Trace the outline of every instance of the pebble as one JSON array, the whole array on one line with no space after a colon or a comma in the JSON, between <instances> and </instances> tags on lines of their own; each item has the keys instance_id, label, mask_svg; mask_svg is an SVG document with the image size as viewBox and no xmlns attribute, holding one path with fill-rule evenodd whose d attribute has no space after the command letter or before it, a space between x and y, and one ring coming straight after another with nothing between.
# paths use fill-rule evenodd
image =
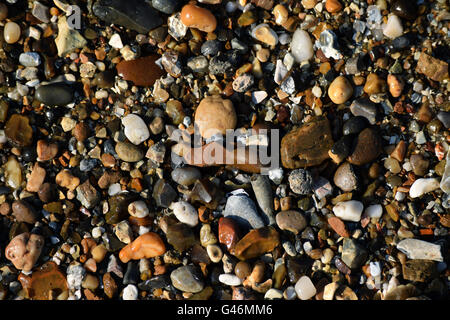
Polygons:
<instances>
[{"instance_id":1,"label":"pebble","mask_svg":"<svg viewBox=\"0 0 450 320\"><path fill-rule=\"evenodd\" d=\"M265 253L270 252L281 243L280 242L279 235L275 228L268 226L257 229L254 229L249 232L237 243L235 247L235 251L234 255L241 260L245 260L255 258L260 256Z\"/></svg>"},{"instance_id":2,"label":"pebble","mask_svg":"<svg viewBox=\"0 0 450 320\"><path fill-rule=\"evenodd\" d=\"M223 254L222 250L218 245L214 244L208 244L206 248L208 255L208 256L213 263L218 263L222 260L223 256Z\"/></svg>"},{"instance_id":3,"label":"pebble","mask_svg":"<svg viewBox=\"0 0 450 320\"><path fill-rule=\"evenodd\" d=\"M138 260L144 258L148 259L162 255L166 252L165 244L159 235L153 232L148 232L141 235L132 242L126 246L122 248L119 253L119 257L122 262L126 263L131 260Z\"/></svg>"},{"instance_id":4,"label":"pebble","mask_svg":"<svg viewBox=\"0 0 450 320\"><path fill-rule=\"evenodd\" d=\"M321 117L314 117L308 122L296 129L291 131L282 138L281 142L280 155L283 167L290 169L313 166L321 164L324 160L328 159L328 152L333 143L329 122L327 118ZM321 143L317 143L317 141L321 141Z\"/></svg>"},{"instance_id":5,"label":"pebble","mask_svg":"<svg viewBox=\"0 0 450 320\"><path fill-rule=\"evenodd\" d=\"M34 224L38 219L38 217L33 207L28 203L23 200L17 200L13 202L12 207L12 214L18 222L25 222L30 224Z\"/></svg>"},{"instance_id":6,"label":"pebble","mask_svg":"<svg viewBox=\"0 0 450 320\"><path fill-rule=\"evenodd\" d=\"M36 90L35 94L35 98L42 103L49 106L63 106L68 104L73 101L73 89L69 86L61 82L56 82L58 83L53 83L39 86Z\"/></svg>"},{"instance_id":7,"label":"pebble","mask_svg":"<svg viewBox=\"0 0 450 320\"><path fill-rule=\"evenodd\" d=\"M352 135L347 135L342 137L335 143L334 143L328 153L330 158L337 164L338 164L345 160L350 153L352 145L353 139Z\"/></svg>"},{"instance_id":8,"label":"pebble","mask_svg":"<svg viewBox=\"0 0 450 320\"><path fill-rule=\"evenodd\" d=\"M335 215L345 221L348 221L359 222L361 218L361 215L363 211L364 207L362 202L354 200L349 200L351 201L340 202L336 204L333 208L333 211Z\"/></svg>"},{"instance_id":9,"label":"pebble","mask_svg":"<svg viewBox=\"0 0 450 320\"><path fill-rule=\"evenodd\" d=\"M305 195L311 192L312 186L313 181L311 173L309 171L302 169L297 169L290 172L288 179L290 187L293 192L297 194Z\"/></svg>"},{"instance_id":10,"label":"pebble","mask_svg":"<svg viewBox=\"0 0 450 320\"><path fill-rule=\"evenodd\" d=\"M157 79L158 79L163 75L163 71L155 62L159 57L154 55L150 55L145 57L141 57L137 59L129 61L124 60L117 64L116 67L118 75L122 77L124 80L131 81L138 86L143 86L148 87L153 85Z\"/></svg>"},{"instance_id":11,"label":"pebble","mask_svg":"<svg viewBox=\"0 0 450 320\"><path fill-rule=\"evenodd\" d=\"M305 229L307 225L307 221L305 217L299 212L294 210L289 210L287 211L283 211L279 212L276 216L276 222L278 226L281 230L287 230L296 234L300 233L301 231Z\"/></svg>"},{"instance_id":12,"label":"pebble","mask_svg":"<svg viewBox=\"0 0 450 320\"><path fill-rule=\"evenodd\" d=\"M15 268L21 270L25 272L31 271L34 265L37 261L41 253L42 249L44 245L44 237L40 235L25 232L18 235L11 240L5 249L5 257L12 262Z\"/></svg>"},{"instance_id":13,"label":"pebble","mask_svg":"<svg viewBox=\"0 0 450 320\"><path fill-rule=\"evenodd\" d=\"M28 146L32 143L33 137L33 131L28 118L24 115L17 114L13 114L9 119L6 124L4 128L5 134L9 141L10 141L15 145L20 147L24 147Z\"/></svg>"},{"instance_id":14,"label":"pebble","mask_svg":"<svg viewBox=\"0 0 450 320\"><path fill-rule=\"evenodd\" d=\"M438 111L437 117L444 125L446 129L450 128L450 112L440 111L439 113Z\"/></svg>"},{"instance_id":15,"label":"pebble","mask_svg":"<svg viewBox=\"0 0 450 320\"><path fill-rule=\"evenodd\" d=\"M154 186L154 191L153 189L152 197L155 199L157 206L165 207L169 207L172 202L176 199L177 195L173 188L163 179L159 179Z\"/></svg>"},{"instance_id":16,"label":"pebble","mask_svg":"<svg viewBox=\"0 0 450 320\"><path fill-rule=\"evenodd\" d=\"M417 6L415 2L411 2L407 0L395 0L391 5L391 12L402 18L409 20L415 20L417 15L418 10Z\"/></svg>"},{"instance_id":17,"label":"pebble","mask_svg":"<svg viewBox=\"0 0 450 320\"><path fill-rule=\"evenodd\" d=\"M426 282L430 281L437 276L437 272L436 263L433 261L420 260L409 260L405 262L402 266L402 274L404 279L406 280L418 282Z\"/></svg>"},{"instance_id":18,"label":"pebble","mask_svg":"<svg viewBox=\"0 0 450 320\"><path fill-rule=\"evenodd\" d=\"M440 186L441 190L448 194L450 194L450 152L447 152L445 169L440 182Z\"/></svg>"},{"instance_id":19,"label":"pebble","mask_svg":"<svg viewBox=\"0 0 450 320\"><path fill-rule=\"evenodd\" d=\"M385 92L387 87L386 83L387 82L375 73L371 73L367 76L363 91L369 95L371 95Z\"/></svg>"},{"instance_id":20,"label":"pebble","mask_svg":"<svg viewBox=\"0 0 450 320\"><path fill-rule=\"evenodd\" d=\"M258 25L252 29L252 37L259 41L260 41L270 46L276 46L278 43L278 36L275 31L270 28L269 25L265 24L260 24Z\"/></svg>"},{"instance_id":21,"label":"pebble","mask_svg":"<svg viewBox=\"0 0 450 320\"><path fill-rule=\"evenodd\" d=\"M120 222L114 227L114 233L118 239L122 242L126 244L129 244L132 240L133 236L133 232L128 222L129 221L124 220Z\"/></svg>"},{"instance_id":22,"label":"pebble","mask_svg":"<svg viewBox=\"0 0 450 320\"><path fill-rule=\"evenodd\" d=\"M142 118L135 114L130 114L123 118L122 119L122 124L124 127L124 131L125 135L132 144L138 145L148 139L150 135L149 129L145 123Z\"/></svg>"},{"instance_id":23,"label":"pebble","mask_svg":"<svg viewBox=\"0 0 450 320\"><path fill-rule=\"evenodd\" d=\"M122 299L125 300L137 300L138 298L138 289L135 285L131 284L128 284L123 290Z\"/></svg>"},{"instance_id":24,"label":"pebble","mask_svg":"<svg viewBox=\"0 0 450 320\"><path fill-rule=\"evenodd\" d=\"M216 134L221 134L225 137L227 129L235 129L237 122L237 116L231 100L223 99L217 95L206 97L199 104L195 113L195 124L198 128L199 132L203 138L208 139Z\"/></svg>"},{"instance_id":25,"label":"pebble","mask_svg":"<svg viewBox=\"0 0 450 320\"><path fill-rule=\"evenodd\" d=\"M296 62L299 63L309 60L314 56L313 44L309 35L307 32L301 29L297 29L293 34L291 44L290 43L291 52L294 57Z\"/></svg>"},{"instance_id":26,"label":"pebble","mask_svg":"<svg viewBox=\"0 0 450 320\"><path fill-rule=\"evenodd\" d=\"M295 289L297 296L300 300L308 300L315 296L317 292L316 288L309 277L307 276L303 276L296 282L295 287Z\"/></svg>"},{"instance_id":27,"label":"pebble","mask_svg":"<svg viewBox=\"0 0 450 320\"><path fill-rule=\"evenodd\" d=\"M76 188L77 198L85 208L90 209L94 207L100 200L100 194L91 184L89 180L87 180L82 184L81 184Z\"/></svg>"},{"instance_id":28,"label":"pebble","mask_svg":"<svg viewBox=\"0 0 450 320\"><path fill-rule=\"evenodd\" d=\"M242 280L237 276L232 274L223 274L219 275L219 281L224 284L228 286L238 286L242 284Z\"/></svg>"},{"instance_id":29,"label":"pebble","mask_svg":"<svg viewBox=\"0 0 450 320\"><path fill-rule=\"evenodd\" d=\"M332 102L336 104L340 104L344 103L352 96L353 92L353 88L349 81L343 76L340 76L333 80L328 89L328 95Z\"/></svg>"},{"instance_id":30,"label":"pebble","mask_svg":"<svg viewBox=\"0 0 450 320\"><path fill-rule=\"evenodd\" d=\"M13 22L7 22L4 26L3 34L5 41L9 44L13 44L17 42L20 38L21 34L21 29L19 25L17 23Z\"/></svg>"},{"instance_id":31,"label":"pebble","mask_svg":"<svg viewBox=\"0 0 450 320\"><path fill-rule=\"evenodd\" d=\"M359 179L354 167L350 163L346 162L339 166L335 173L333 181L334 181L335 185L339 187L342 191L346 192L350 192L357 189L359 183Z\"/></svg>"},{"instance_id":32,"label":"pebble","mask_svg":"<svg viewBox=\"0 0 450 320\"><path fill-rule=\"evenodd\" d=\"M67 269L67 282L69 289L76 290L81 288L83 278L84 278L86 274L86 271L81 264L74 264L73 265L69 265Z\"/></svg>"},{"instance_id":33,"label":"pebble","mask_svg":"<svg viewBox=\"0 0 450 320\"><path fill-rule=\"evenodd\" d=\"M383 208L381 205L377 204L373 205L371 205L366 208L364 212L364 216L366 216L370 218L381 218L383 212Z\"/></svg>"},{"instance_id":34,"label":"pebble","mask_svg":"<svg viewBox=\"0 0 450 320\"><path fill-rule=\"evenodd\" d=\"M281 4L277 4L273 9L273 11L272 12L275 18L275 23L279 25L282 25L286 23L288 19L289 14L288 11L285 6Z\"/></svg>"},{"instance_id":35,"label":"pebble","mask_svg":"<svg viewBox=\"0 0 450 320\"><path fill-rule=\"evenodd\" d=\"M406 254L409 259L413 259L430 260L442 262L443 258L440 245L431 243L426 241L415 239L404 239L397 244L397 249Z\"/></svg>"},{"instance_id":36,"label":"pebble","mask_svg":"<svg viewBox=\"0 0 450 320\"><path fill-rule=\"evenodd\" d=\"M127 162L137 162L143 159L144 155L142 151L137 147L134 145L130 143L124 142L120 142L120 141L116 144L115 151L120 159Z\"/></svg>"},{"instance_id":37,"label":"pebble","mask_svg":"<svg viewBox=\"0 0 450 320\"><path fill-rule=\"evenodd\" d=\"M101 0L94 3L92 10L96 16L110 24L117 24L136 31L142 34L146 34L151 30L163 24L163 21L156 10L151 6L150 2L148 2L137 0L127 0L126 2L119 0Z\"/></svg>"},{"instance_id":38,"label":"pebble","mask_svg":"<svg viewBox=\"0 0 450 320\"><path fill-rule=\"evenodd\" d=\"M181 168L177 168L175 169L171 172L171 176L172 180L181 185L185 186L189 186L195 183L195 181L199 180L201 177L201 173L197 168L193 167L185 167Z\"/></svg>"},{"instance_id":39,"label":"pebble","mask_svg":"<svg viewBox=\"0 0 450 320\"><path fill-rule=\"evenodd\" d=\"M209 63L206 57L204 56L199 56L191 58L187 63L187 66L194 72L200 73L204 73L208 71Z\"/></svg>"},{"instance_id":40,"label":"pebble","mask_svg":"<svg viewBox=\"0 0 450 320\"><path fill-rule=\"evenodd\" d=\"M205 56L216 56L221 48L221 44L219 41L215 40L208 40L204 42L203 43L201 47L201 54Z\"/></svg>"},{"instance_id":41,"label":"pebble","mask_svg":"<svg viewBox=\"0 0 450 320\"><path fill-rule=\"evenodd\" d=\"M236 78L233 82L232 85L234 91L242 93L245 92L252 87L254 83L254 79L253 75L246 73L244 73Z\"/></svg>"},{"instance_id":42,"label":"pebble","mask_svg":"<svg viewBox=\"0 0 450 320\"><path fill-rule=\"evenodd\" d=\"M383 34L387 37L391 39L395 39L403 34L403 27L401 21L401 19L395 15L390 15L387 22L383 27Z\"/></svg>"},{"instance_id":43,"label":"pebble","mask_svg":"<svg viewBox=\"0 0 450 320\"><path fill-rule=\"evenodd\" d=\"M204 282L200 279L202 278L199 274L198 270L192 265L186 265L188 266L183 266L176 269L170 274L170 278L174 287L181 291L186 292L196 293L202 291L204 287Z\"/></svg>"},{"instance_id":44,"label":"pebble","mask_svg":"<svg viewBox=\"0 0 450 320\"><path fill-rule=\"evenodd\" d=\"M173 211L173 212L179 221L188 225L192 227L195 227L198 223L198 214L196 209L189 203L185 201L177 201L179 202L172 203L170 207Z\"/></svg>"},{"instance_id":45,"label":"pebble","mask_svg":"<svg viewBox=\"0 0 450 320\"><path fill-rule=\"evenodd\" d=\"M50 17L49 8L41 3L37 1L36 0L33 4L32 15L39 20L45 23L49 23L50 21Z\"/></svg>"},{"instance_id":46,"label":"pebble","mask_svg":"<svg viewBox=\"0 0 450 320\"><path fill-rule=\"evenodd\" d=\"M415 180L411 187L409 191L409 195L411 198L415 198L420 197L425 194L433 191L439 188L440 187L439 182L436 178L422 178Z\"/></svg>"},{"instance_id":47,"label":"pebble","mask_svg":"<svg viewBox=\"0 0 450 320\"><path fill-rule=\"evenodd\" d=\"M368 254L366 249L355 240L350 238L344 238L343 243L342 260L349 268L354 269L361 267L366 261Z\"/></svg>"},{"instance_id":48,"label":"pebble","mask_svg":"<svg viewBox=\"0 0 450 320\"><path fill-rule=\"evenodd\" d=\"M225 245L229 250L233 250L235 246L240 239L240 232L239 227L236 221L231 218L222 217L219 219L218 232L218 238L220 243Z\"/></svg>"},{"instance_id":49,"label":"pebble","mask_svg":"<svg viewBox=\"0 0 450 320\"><path fill-rule=\"evenodd\" d=\"M128 213L132 216L138 218L144 218L148 216L149 214L149 210L146 203L144 201L140 200L139 201L135 201L129 204L128 207Z\"/></svg>"},{"instance_id":50,"label":"pebble","mask_svg":"<svg viewBox=\"0 0 450 320\"><path fill-rule=\"evenodd\" d=\"M264 226L264 222L258 213L256 206L252 199L248 197L245 193L240 193L242 194L231 195L227 200L223 213L224 217L232 218L234 220L244 229L255 229L260 228Z\"/></svg>"},{"instance_id":51,"label":"pebble","mask_svg":"<svg viewBox=\"0 0 450 320\"><path fill-rule=\"evenodd\" d=\"M348 158L348 162L355 165L363 165L371 162L377 158L381 153L382 149L381 142L380 138L373 128L367 128L360 132L355 142L354 141L353 151Z\"/></svg>"},{"instance_id":52,"label":"pebble","mask_svg":"<svg viewBox=\"0 0 450 320\"><path fill-rule=\"evenodd\" d=\"M325 9L330 13L335 13L340 12L343 8L342 4L337 0L327 0L325 3Z\"/></svg>"},{"instance_id":53,"label":"pebble","mask_svg":"<svg viewBox=\"0 0 450 320\"><path fill-rule=\"evenodd\" d=\"M207 9L197 6L193 4L186 4L181 11L181 20L184 25L188 27L195 28L201 31L206 32L212 32L216 29L217 25L217 21L213 13Z\"/></svg>"},{"instance_id":54,"label":"pebble","mask_svg":"<svg viewBox=\"0 0 450 320\"><path fill-rule=\"evenodd\" d=\"M20 54L19 59L19 63L26 67L36 67L40 65L41 64L41 60L40 55L36 52L28 52Z\"/></svg>"},{"instance_id":55,"label":"pebble","mask_svg":"<svg viewBox=\"0 0 450 320\"><path fill-rule=\"evenodd\" d=\"M8 14L8 8L5 3L0 3L0 21L1 21L7 18Z\"/></svg>"},{"instance_id":56,"label":"pebble","mask_svg":"<svg viewBox=\"0 0 450 320\"><path fill-rule=\"evenodd\" d=\"M424 176L428 171L429 164L429 160L425 159L421 154L414 154L410 156L409 162L415 175L420 176Z\"/></svg>"}]
</instances>

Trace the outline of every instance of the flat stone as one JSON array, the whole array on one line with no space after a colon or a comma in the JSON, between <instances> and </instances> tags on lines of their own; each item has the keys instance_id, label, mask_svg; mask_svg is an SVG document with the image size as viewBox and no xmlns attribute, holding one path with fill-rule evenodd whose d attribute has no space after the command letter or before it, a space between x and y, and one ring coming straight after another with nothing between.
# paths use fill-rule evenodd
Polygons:
<instances>
[{"instance_id":1,"label":"flat stone","mask_svg":"<svg viewBox=\"0 0 450 320\"><path fill-rule=\"evenodd\" d=\"M244 229L255 229L260 228L264 226L264 222L258 213L257 207L256 206L252 199L250 199L247 195L243 194L236 194L238 195L233 195L228 198L226 204L225 209L223 213L224 217L232 218L234 220Z\"/></svg>"},{"instance_id":2,"label":"flat stone","mask_svg":"<svg viewBox=\"0 0 450 320\"><path fill-rule=\"evenodd\" d=\"M337 217L331 217L327 219L328 223L336 233L342 237L350 237L349 232L348 232L344 222L340 219Z\"/></svg>"},{"instance_id":3,"label":"flat stone","mask_svg":"<svg viewBox=\"0 0 450 320\"><path fill-rule=\"evenodd\" d=\"M366 128L359 134L354 144L352 152L348 158L348 162L352 164L359 165L363 165L371 162L377 158L381 154L382 150L382 146L380 137L378 133L374 129L370 128Z\"/></svg>"},{"instance_id":4,"label":"flat stone","mask_svg":"<svg viewBox=\"0 0 450 320\"><path fill-rule=\"evenodd\" d=\"M406 254L409 259L413 259L430 260L442 262L443 258L441 251L441 246L436 244L431 243L426 241L415 239L404 239L397 244L397 249L401 251Z\"/></svg>"},{"instance_id":5,"label":"flat stone","mask_svg":"<svg viewBox=\"0 0 450 320\"><path fill-rule=\"evenodd\" d=\"M280 242L278 233L273 227L267 226L262 228L252 230L248 233L236 244L235 251L235 256L241 260L245 260L254 258L258 257L267 252L271 252L274 248L278 246Z\"/></svg>"},{"instance_id":6,"label":"flat stone","mask_svg":"<svg viewBox=\"0 0 450 320\"><path fill-rule=\"evenodd\" d=\"M35 94L35 98L39 101L46 105L51 106L64 106L68 104L73 101L73 89L69 86L61 82L53 83L39 86L36 90Z\"/></svg>"},{"instance_id":7,"label":"flat stone","mask_svg":"<svg viewBox=\"0 0 450 320\"><path fill-rule=\"evenodd\" d=\"M33 131L27 116L18 114L13 114L9 119L6 124L4 128L5 134L8 139L14 144L20 147L28 146L32 143L33 137Z\"/></svg>"},{"instance_id":8,"label":"flat stone","mask_svg":"<svg viewBox=\"0 0 450 320\"><path fill-rule=\"evenodd\" d=\"M307 220L300 212L293 210L289 210L280 212L276 215L276 220L278 227L282 230L287 230L296 234L297 234L307 227Z\"/></svg>"},{"instance_id":9,"label":"flat stone","mask_svg":"<svg viewBox=\"0 0 450 320\"><path fill-rule=\"evenodd\" d=\"M156 80L160 78L164 73L164 71L154 63L159 57L155 55L151 55L146 57L142 57L134 60L128 61L123 60L116 66L118 75L122 77L124 80L131 81L138 86L152 86Z\"/></svg>"},{"instance_id":10,"label":"flat stone","mask_svg":"<svg viewBox=\"0 0 450 320\"><path fill-rule=\"evenodd\" d=\"M434 261L426 260L421 260L415 259L417 260L408 260L402 265L402 269L403 277L405 280L421 282L427 282L432 280L437 274L436 264Z\"/></svg>"},{"instance_id":11,"label":"flat stone","mask_svg":"<svg viewBox=\"0 0 450 320\"><path fill-rule=\"evenodd\" d=\"M129 0L125 1L117 0L99 0L92 6L93 13L102 20L108 23L120 25L138 32L142 34L146 34L151 30L163 24L163 20L149 2L137 0Z\"/></svg>"},{"instance_id":12,"label":"flat stone","mask_svg":"<svg viewBox=\"0 0 450 320\"><path fill-rule=\"evenodd\" d=\"M237 243L240 239L240 230L238 225L236 221L231 218L222 217L219 219L218 232L218 237L219 243L223 244L232 252Z\"/></svg>"},{"instance_id":13,"label":"flat stone","mask_svg":"<svg viewBox=\"0 0 450 320\"><path fill-rule=\"evenodd\" d=\"M188 266L183 266L176 269L170 274L170 278L174 287L184 292L188 292L195 293L200 292L204 287L204 283L201 275L195 266L191 265L186 265Z\"/></svg>"},{"instance_id":14,"label":"flat stone","mask_svg":"<svg viewBox=\"0 0 450 320\"><path fill-rule=\"evenodd\" d=\"M55 262L49 261L39 267L37 271L33 272L30 283L30 286L28 291L30 294L30 298L34 300L49 300L49 292L52 291L56 293L57 295L62 293L67 290L68 290L68 286L66 278L64 274L58 267Z\"/></svg>"},{"instance_id":15,"label":"flat stone","mask_svg":"<svg viewBox=\"0 0 450 320\"><path fill-rule=\"evenodd\" d=\"M300 127L290 132L283 137L281 143L280 154L282 163L285 168L294 169L301 167L306 167L318 165L328 158L328 150L332 147L333 143L329 121L323 117L314 117L312 120L304 124Z\"/></svg>"},{"instance_id":16,"label":"flat stone","mask_svg":"<svg viewBox=\"0 0 450 320\"><path fill-rule=\"evenodd\" d=\"M174 223L176 224L169 225L166 234L167 242L173 246L177 251L182 252L190 248L197 242L194 234L191 228L187 225L183 223Z\"/></svg>"}]
</instances>

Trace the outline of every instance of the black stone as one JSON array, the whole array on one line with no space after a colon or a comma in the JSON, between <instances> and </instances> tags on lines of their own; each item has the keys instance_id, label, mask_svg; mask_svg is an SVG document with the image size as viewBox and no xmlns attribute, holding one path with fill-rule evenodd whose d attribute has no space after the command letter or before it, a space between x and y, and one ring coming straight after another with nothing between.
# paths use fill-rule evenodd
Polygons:
<instances>
[{"instance_id":1,"label":"black stone","mask_svg":"<svg viewBox=\"0 0 450 320\"><path fill-rule=\"evenodd\" d=\"M153 194L152 195L156 202L157 206L168 208L172 202L177 198L177 194L173 188L163 179L159 179L154 186Z\"/></svg>"},{"instance_id":2,"label":"black stone","mask_svg":"<svg viewBox=\"0 0 450 320\"><path fill-rule=\"evenodd\" d=\"M201 51L202 55L207 56L213 56L217 55L221 48L221 44L219 41L215 40L208 40L204 42L201 47Z\"/></svg>"},{"instance_id":3,"label":"black stone","mask_svg":"<svg viewBox=\"0 0 450 320\"><path fill-rule=\"evenodd\" d=\"M405 49L410 46L410 41L408 37L404 35L394 39L391 44L392 45L392 49L391 50L395 52L398 51Z\"/></svg>"},{"instance_id":4,"label":"black stone","mask_svg":"<svg viewBox=\"0 0 450 320\"><path fill-rule=\"evenodd\" d=\"M350 154L352 143L354 137L350 135L346 135L341 138L332 146L331 151L335 155L339 156L340 159L344 159Z\"/></svg>"},{"instance_id":5,"label":"black stone","mask_svg":"<svg viewBox=\"0 0 450 320\"><path fill-rule=\"evenodd\" d=\"M156 289L161 289L166 287L170 285L171 283L170 278L166 275L157 275L159 276L155 276L150 279L140 283L137 285L140 290L147 291L152 291Z\"/></svg>"},{"instance_id":6,"label":"black stone","mask_svg":"<svg viewBox=\"0 0 450 320\"><path fill-rule=\"evenodd\" d=\"M46 105L51 106L63 106L68 104L73 101L73 89L66 84L62 82L57 82L59 83L54 83L43 85L36 89L35 98Z\"/></svg>"},{"instance_id":7,"label":"black stone","mask_svg":"<svg viewBox=\"0 0 450 320\"><path fill-rule=\"evenodd\" d=\"M140 0L98 0L93 6L93 11L96 16L102 20L106 21L108 23L116 24L136 31L143 34L147 34L150 30L162 25L163 21L156 10L147 2Z\"/></svg>"},{"instance_id":8,"label":"black stone","mask_svg":"<svg viewBox=\"0 0 450 320\"><path fill-rule=\"evenodd\" d=\"M391 8L391 12L400 17L409 20L415 20L417 16L418 10L418 8L415 0L397 0L392 3Z\"/></svg>"},{"instance_id":9,"label":"black stone","mask_svg":"<svg viewBox=\"0 0 450 320\"><path fill-rule=\"evenodd\" d=\"M131 284L135 284L139 281L140 277L139 266L137 261L131 261L127 263L127 269L125 275L124 273L123 284L126 285Z\"/></svg>"},{"instance_id":10,"label":"black stone","mask_svg":"<svg viewBox=\"0 0 450 320\"><path fill-rule=\"evenodd\" d=\"M356 134L360 132L368 126L369 124L368 120L365 117L361 116L355 116L346 121L343 126L343 134L346 135L352 134Z\"/></svg>"}]
</instances>

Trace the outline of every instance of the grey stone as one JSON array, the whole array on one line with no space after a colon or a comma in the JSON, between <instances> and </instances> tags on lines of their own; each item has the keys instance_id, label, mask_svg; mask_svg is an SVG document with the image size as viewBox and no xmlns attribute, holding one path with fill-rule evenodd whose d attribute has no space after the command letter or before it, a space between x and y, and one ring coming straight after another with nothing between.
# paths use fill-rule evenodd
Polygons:
<instances>
[{"instance_id":1,"label":"grey stone","mask_svg":"<svg viewBox=\"0 0 450 320\"><path fill-rule=\"evenodd\" d=\"M188 266L183 266L178 268L171 273L170 278L174 287L184 292L188 292L195 293L200 292L204 287L204 283L202 279L201 275L195 266L191 265L186 265Z\"/></svg>"},{"instance_id":2,"label":"grey stone","mask_svg":"<svg viewBox=\"0 0 450 320\"><path fill-rule=\"evenodd\" d=\"M164 13L168 14L172 14L177 8L179 4L178 0L152 0L152 7Z\"/></svg>"},{"instance_id":3,"label":"grey stone","mask_svg":"<svg viewBox=\"0 0 450 320\"><path fill-rule=\"evenodd\" d=\"M361 267L365 262L368 256L367 250L353 239L345 238L343 242L342 260L349 268L354 269Z\"/></svg>"},{"instance_id":4,"label":"grey stone","mask_svg":"<svg viewBox=\"0 0 450 320\"><path fill-rule=\"evenodd\" d=\"M217 55L221 47L221 43L219 41L215 40L208 40L204 42L201 47L201 51L202 55L209 56L213 56Z\"/></svg>"},{"instance_id":5,"label":"grey stone","mask_svg":"<svg viewBox=\"0 0 450 320\"><path fill-rule=\"evenodd\" d=\"M79 185L76 189L77 195L77 200L79 200L83 206L89 209L93 207L99 202L100 198L100 193L90 184L89 180L86 180L83 184Z\"/></svg>"},{"instance_id":6,"label":"grey stone","mask_svg":"<svg viewBox=\"0 0 450 320\"><path fill-rule=\"evenodd\" d=\"M202 73L207 72L209 64L207 59L205 56L201 55L200 56L194 57L188 60L187 65L193 72Z\"/></svg>"},{"instance_id":7,"label":"grey stone","mask_svg":"<svg viewBox=\"0 0 450 320\"><path fill-rule=\"evenodd\" d=\"M335 173L334 177L334 181L335 185L339 187L342 191L349 192L357 189L358 187L358 177L356 173L355 169L350 163L346 162L339 166Z\"/></svg>"},{"instance_id":8,"label":"grey stone","mask_svg":"<svg viewBox=\"0 0 450 320\"><path fill-rule=\"evenodd\" d=\"M40 55L36 52L24 52L26 53L22 53L19 57L19 63L26 67L36 67L40 65L41 63L41 59Z\"/></svg>"},{"instance_id":9,"label":"grey stone","mask_svg":"<svg viewBox=\"0 0 450 320\"><path fill-rule=\"evenodd\" d=\"M437 115L437 117L444 125L447 129L450 128L450 112L440 111Z\"/></svg>"},{"instance_id":10,"label":"grey stone","mask_svg":"<svg viewBox=\"0 0 450 320\"><path fill-rule=\"evenodd\" d=\"M362 116L366 118L372 125L376 123L377 109L376 105L371 101L365 98L354 100L350 107L350 110L354 116Z\"/></svg>"},{"instance_id":11,"label":"grey stone","mask_svg":"<svg viewBox=\"0 0 450 320\"><path fill-rule=\"evenodd\" d=\"M142 151L136 146L130 143L126 142L122 142L118 141L116 145L115 150L119 158L124 161L129 162L137 162L143 159L144 155Z\"/></svg>"},{"instance_id":12,"label":"grey stone","mask_svg":"<svg viewBox=\"0 0 450 320\"><path fill-rule=\"evenodd\" d=\"M46 6L37 1L34 1L33 6L32 12L31 12L34 17L43 22L46 23L50 22L50 17L49 8Z\"/></svg>"},{"instance_id":13,"label":"grey stone","mask_svg":"<svg viewBox=\"0 0 450 320\"><path fill-rule=\"evenodd\" d=\"M163 20L158 13L148 2L139 0L98 0L93 6L93 11L96 16L108 23L117 24L136 31L140 33L145 34L151 30L163 24Z\"/></svg>"},{"instance_id":14,"label":"grey stone","mask_svg":"<svg viewBox=\"0 0 450 320\"><path fill-rule=\"evenodd\" d=\"M297 194L305 195L310 193L312 189L312 185L313 181L312 176L310 172L304 169L296 169L291 172L288 178L289 184L292 191Z\"/></svg>"},{"instance_id":15,"label":"grey stone","mask_svg":"<svg viewBox=\"0 0 450 320\"><path fill-rule=\"evenodd\" d=\"M446 159L446 163L444 173L441 180L440 185L441 190L448 194L450 194L450 151L448 151L447 154Z\"/></svg>"},{"instance_id":16,"label":"grey stone","mask_svg":"<svg viewBox=\"0 0 450 320\"><path fill-rule=\"evenodd\" d=\"M168 208L172 202L176 199L177 195L177 194L170 184L167 183L164 179L160 179L155 183L154 188L152 195L156 202L157 206Z\"/></svg>"},{"instance_id":17,"label":"grey stone","mask_svg":"<svg viewBox=\"0 0 450 320\"><path fill-rule=\"evenodd\" d=\"M263 227L265 225L262 219L259 215L255 204L246 194L240 193L242 194L233 195L228 198L226 204L223 214L226 217L233 218L238 224L247 229L253 228L256 229Z\"/></svg>"},{"instance_id":18,"label":"grey stone","mask_svg":"<svg viewBox=\"0 0 450 320\"><path fill-rule=\"evenodd\" d=\"M193 167L184 167L182 168L178 168L174 169L171 173L172 180L181 185L186 186L192 185L197 180L201 178L201 173L197 168Z\"/></svg>"}]
</instances>

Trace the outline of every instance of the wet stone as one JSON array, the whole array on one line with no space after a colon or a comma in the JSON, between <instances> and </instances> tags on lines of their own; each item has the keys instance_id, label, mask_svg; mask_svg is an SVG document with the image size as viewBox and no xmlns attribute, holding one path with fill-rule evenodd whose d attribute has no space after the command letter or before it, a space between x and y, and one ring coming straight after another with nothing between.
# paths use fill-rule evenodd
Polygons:
<instances>
[{"instance_id":1,"label":"wet stone","mask_svg":"<svg viewBox=\"0 0 450 320\"><path fill-rule=\"evenodd\" d=\"M124 142L118 142L116 145L115 150L119 158L124 161L129 162L137 162L143 159L144 155L144 153L136 146L130 143Z\"/></svg>"},{"instance_id":2,"label":"wet stone","mask_svg":"<svg viewBox=\"0 0 450 320\"><path fill-rule=\"evenodd\" d=\"M361 131L354 143L353 150L348 159L351 164L360 165L366 164L376 159L381 153L382 149L381 140L378 134L373 128L367 128Z\"/></svg>"},{"instance_id":3,"label":"wet stone","mask_svg":"<svg viewBox=\"0 0 450 320\"><path fill-rule=\"evenodd\" d=\"M345 160L350 153L351 151L352 143L354 138L349 135L341 137L336 143L335 142L328 153L330 157L335 163L339 163Z\"/></svg>"},{"instance_id":4,"label":"wet stone","mask_svg":"<svg viewBox=\"0 0 450 320\"><path fill-rule=\"evenodd\" d=\"M63 83L59 82L60 83L54 83L40 86L36 89L35 96L36 99L46 105L51 106L63 106L69 104L73 99L73 89L69 86Z\"/></svg>"},{"instance_id":5,"label":"wet stone","mask_svg":"<svg viewBox=\"0 0 450 320\"><path fill-rule=\"evenodd\" d=\"M252 259L272 250L279 245L280 241L278 232L272 227L265 227L261 228L252 230L247 234L236 244L235 251L235 256L242 260Z\"/></svg>"},{"instance_id":6,"label":"wet stone","mask_svg":"<svg viewBox=\"0 0 450 320\"><path fill-rule=\"evenodd\" d=\"M100 0L95 3L92 8L94 14L101 19L109 23L117 24L136 31L140 33L145 34L151 30L161 25L163 21L156 10L148 2L136 0L123 1L119 0Z\"/></svg>"},{"instance_id":7,"label":"wet stone","mask_svg":"<svg viewBox=\"0 0 450 320\"><path fill-rule=\"evenodd\" d=\"M406 0L397 0L392 3L391 8L391 12L402 18L409 20L414 20L417 16L418 9L416 4L417 3Z\"/></svg>"}]
</instances>

